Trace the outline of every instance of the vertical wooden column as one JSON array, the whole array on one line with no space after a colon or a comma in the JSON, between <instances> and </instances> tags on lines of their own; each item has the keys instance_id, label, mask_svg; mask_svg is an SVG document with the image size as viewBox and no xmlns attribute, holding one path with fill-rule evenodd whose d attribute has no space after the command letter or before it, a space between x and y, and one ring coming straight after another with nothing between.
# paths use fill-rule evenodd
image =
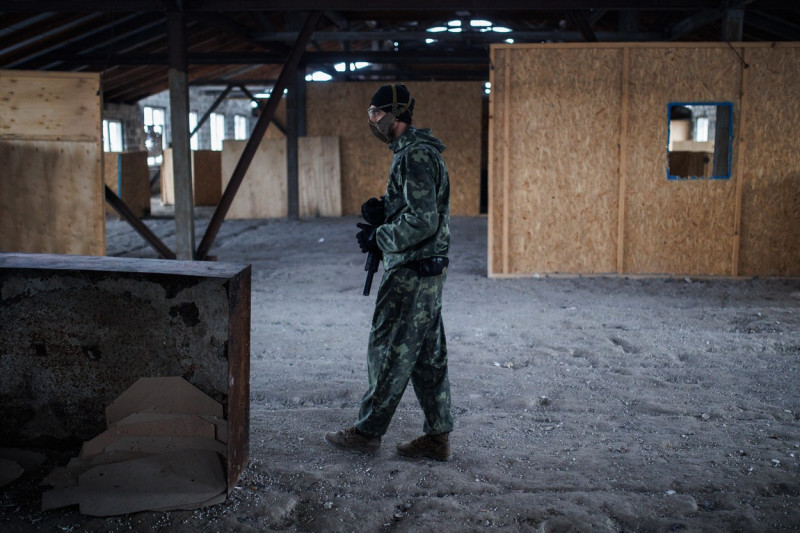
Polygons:
<instances>
[{"instance_id":1,"label":"vertical wooden column","mask_svg":"<svg viewBox=\"0 0 800 533\"><path fill-rule=\"evenodd\" d=\"M185 22L183 14L177 11L171 11L167 13L168 29L168 36L170 111L171 135L173 155L173 174L175 193L176 257L182 260L194 260L195 239L193 205L193 192L191 174L191 161L189 129L188 63L187 59Z\"/></svg>"},{"instance_id":2,"label":"vertical wooden column","mask_svg":"<svg viewBox=\"0 0 800 533\"><path fill-rule=\"evenodd\" d=\"M286 137L287 177L287 196L288 218L294 220L299 219L299 187L298 138L306 135L305 96L305 69L301 63L295 72L287 96L287 103L286 112L287 116Z\"/></svg>"},{"instance_id":3,"label":"vertical wooden column","mask_svg":"<svg viewBox=\"0 0 800 533\"><path fill-rule=\"evenodd\" d=\"M743 137L742 133L749 118L747 114L748 84L749 66L746 62L747 48L741 48L742 63L740 69L741 76L740 84L739 112L737 117L731 117L735 124L733 154L730 171L731 178L735 180L733 243L731 262L731 274L734 278L740 275L741 232L742 220L743 186L746 173L746 156L748 139Z\"/></svg>"},{"instance_id":4,"label":"vertical wooden column","mask_svg":"<svg viewBox=\"0 0 800 533\"><path fill-rule=\"evenodd\" d=\"M629 95L630 48L626 46L622 49L623 57L621 81L621 101L619 151L618 211L617 216L617 256L616 260L617 274L623 274L625 270L624 260L625 254L625 226L627 183L628 143Z\"/></svg>"}]
</instances>

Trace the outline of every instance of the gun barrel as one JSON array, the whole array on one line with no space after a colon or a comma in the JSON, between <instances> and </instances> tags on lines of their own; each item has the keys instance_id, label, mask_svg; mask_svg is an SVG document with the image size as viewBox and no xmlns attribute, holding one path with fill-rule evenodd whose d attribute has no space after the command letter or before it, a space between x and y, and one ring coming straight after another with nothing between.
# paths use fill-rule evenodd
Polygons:
<instances>
[{"instance_id":1,"label":"gun barrel","mask_svg":"<svg viewBox=\"0 0 800 533\"><path fill-rule=\"evenodd\" d=\"M370 293L374 274L377 271L380 260L379 255L372 252L368 252L366 263L364 268L367 273L362 294L369 297Z\"/></svg>"}]
</instances>

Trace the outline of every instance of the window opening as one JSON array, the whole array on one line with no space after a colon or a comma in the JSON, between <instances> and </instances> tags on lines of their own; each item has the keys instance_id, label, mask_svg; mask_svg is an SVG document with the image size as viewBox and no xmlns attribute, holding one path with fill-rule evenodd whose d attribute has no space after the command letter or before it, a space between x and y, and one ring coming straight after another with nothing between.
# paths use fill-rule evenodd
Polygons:
<instances>
[{"instance_id":1,"label":"window opening","mask_svg":"<svg viewBox=\"0 0 800 533\"><path fill-rule=\"evenodd\" d=\"M165 141L164 136L165 128L166 108L144 107L144 126L146 138L145 144L148 154L148 166L159 166L163 160L163 150L165 146Z\"/></svg>"},{"instance_id":2,"label":"window opening","mask_svg":"<svg viewBox=\"0 0 800 533\"><path fill-rule=\"evenodd\" d=\"M212 113L210 117L211 141L211 150L222 151L222 144L225 137L225 116L222 114Z\"/></svg>"},{"instance_id":3,"label":"window opening","mask_svg":"<svg viewBox=\"0 0 800 533\"><path fill-rule=\"evenodd\" d=\"M103 119L103 144L105 152L123 152L122 122L118 120L109 120Z\"/></svg>"},{"instance_id":4,"label":"window opening","mask_svg":"<svg viewBox=\"0 0 800 533\"><path fill-rule=\"evenodd\" d=\"M234 139L239 140L247 140L247 117L242 115L234 115Z\"/></svg>"},{"instance_id":5,"label":"window opening","mask_svg":"<svg viewBox=\"0 0 800 533\"><path fill-rule=\"evenodd\" d=\"M731 172L733 105L728 102L718 103L712 102L698 103L669 103L668 108L668 179L729 179Z\"/></svg>"},{"instance_id":6,"label":"window opening","mask_svg":"<svg viewBox=\"0 0 800 533\"><path fill-rule=\"evenodd\" d=\"M196 128L198 120L198 116L197 112L189 112L189 131L192 132ZM195 132L190 139L190 148L195 151L199 150L198 132Z\"/></svg>"}]
</instances>

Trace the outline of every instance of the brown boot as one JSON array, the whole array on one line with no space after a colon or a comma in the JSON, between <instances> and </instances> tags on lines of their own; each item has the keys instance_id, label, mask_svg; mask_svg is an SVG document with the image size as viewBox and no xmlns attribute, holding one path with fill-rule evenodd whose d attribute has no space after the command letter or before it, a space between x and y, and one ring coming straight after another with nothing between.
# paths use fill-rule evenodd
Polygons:
<instances>
[{"instance_id":1,"label":"brown boot","mask_svg":"<svg viewBox=\"0 0 800 533\"><path fill-rule=\"evenodd\" d=\"M449 434L445 433L443 434L433 435L427 434L409 442L397 445L398 454L405 457L420 458L428 458L440 461L447 461L451 456L451 449L449 441Z\"/></svg>"},{"instance_id":2,"label":"brown boot","mask_svg":"<svg viewBox=\"0 0 800 533\"><path fill-rule=\"evenodd\" d=\"M350 427L334 433L326 433L325 438L328 442L341 448L369 452L377 450L381 444L381 437L372 437L364 434L354 427Z\"/></svg>"}]
</instances>

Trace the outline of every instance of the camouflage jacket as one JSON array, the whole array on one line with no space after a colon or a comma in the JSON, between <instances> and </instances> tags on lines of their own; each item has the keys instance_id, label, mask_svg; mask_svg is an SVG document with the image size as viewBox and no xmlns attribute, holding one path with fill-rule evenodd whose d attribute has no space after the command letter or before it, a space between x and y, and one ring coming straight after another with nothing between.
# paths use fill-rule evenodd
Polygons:
<instances>
[{"instance_id":1,"label":"camouflage jacket","mask_svg":"<svg viewBox=\"0 0 800 533\"><path fill-rule=\"evenodd\" d=\"M441 141L432 135L430 130L410 127L388 146L394 153L385 195L386 222L377 229L376 237L378 245L383 253L384 270L395 268L407 262L434 256L447 256L450 241L449 218L449 197L450 189L448 172L441 154L445 147Z\"/></svg>"}]
</instances>

